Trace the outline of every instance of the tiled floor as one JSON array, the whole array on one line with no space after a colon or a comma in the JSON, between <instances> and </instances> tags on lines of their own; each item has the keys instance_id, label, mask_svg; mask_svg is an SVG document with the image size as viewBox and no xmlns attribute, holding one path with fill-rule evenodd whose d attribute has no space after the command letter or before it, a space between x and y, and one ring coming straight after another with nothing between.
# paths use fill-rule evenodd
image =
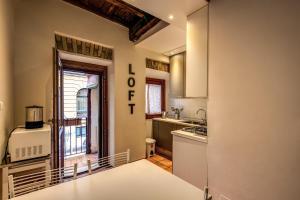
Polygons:
<instances>
[{"instance_id":1,"label":"tiled floor","mask_svg":"<svg viewBox=\"0 0 300 200\"><path fill-rule=\"evenodd\" d=\"M64 165L65 167L72 166L77 162L78 163L78 167L86 166L87 164L87 160L91 160L91 162L96 161L94 160L98 160L98 154L96 153L94 154L83 154L75 156L69 157L70 158L65 158Z\"/></svg>"},{"instance_id":2,"label":"tiled floor","mask_svg":"<svg viewBox=\"0 0 300 200\"><path fill-rule=\"evenodd\" d=\"M171 161L168 159L162 156L156 154L156 155L153 156L147 159L148 160L158 166L162 168L171 173L172 173L172 161Z\"/></svg>"}]
</instances>

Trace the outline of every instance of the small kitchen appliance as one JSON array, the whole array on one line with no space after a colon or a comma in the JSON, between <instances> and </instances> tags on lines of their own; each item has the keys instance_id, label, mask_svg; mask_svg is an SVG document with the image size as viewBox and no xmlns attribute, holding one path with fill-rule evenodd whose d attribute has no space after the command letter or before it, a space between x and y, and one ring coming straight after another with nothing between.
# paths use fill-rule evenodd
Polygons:
<instances>
[{"instance_id":1,"label":"small kitchen appliance","mask_svg":"<svg viewBox=\"0 0 300 200\"><path fill-rule=\"evenodd\" d=\"M22 128L18 128L13 131L9 139L8 148L8 152L10 156L10 161L12 162L29 159L50 155L51 151L51 129L50 125L45 125L41 128L31 129Z\"/></svg>"},{"instance_id":2,"label":"small kitchen appliance","mask_svg":"<svg viewBox=\"0 0 300 200\"><path fill-rule=\"evenodd\" d=\"M27 106L26 109L26 117L25 128L27 129L42 128L43 126L43 108L42 106L38 106L34 105L32 106Z\"/></svg>"}]
</instances>

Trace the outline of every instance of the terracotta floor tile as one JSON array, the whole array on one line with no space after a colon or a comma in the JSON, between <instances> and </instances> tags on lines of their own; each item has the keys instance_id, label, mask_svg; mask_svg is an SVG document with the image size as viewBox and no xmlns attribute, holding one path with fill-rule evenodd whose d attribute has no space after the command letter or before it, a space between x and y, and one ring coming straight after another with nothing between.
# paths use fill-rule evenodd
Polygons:
<instances>
[{"instance_id":1,"label":"terracotta floor tile","mask_svg":"<svg viewBox=\"0 0 300 200\"><path fill-rule=\"evenodd\" d=\"M159 162L158 162L154 164L156 164L156 165L162 168L168 168Z\"/></svg>"},{"instance_id":2,"label":"terracotta floor tile","mask_svg":"<svg viewBox=\"0 0 300 200\"><path fill-rule=\"evenodd\" d=\"M151 158L157 161L160 161L165 159L165 158L159 155L155 155Z\"/></svg>"},{"instance_id":3,"label":"terracotta floor tile","mask_svg":"<svg viewBox=\"0 0 300 200\"><path fill-rule=\"evenodd\" d=\"M171 168L167 168L166 170L171 173L172 173L172 168L170 167Z\"/></svg>"},{"instance_id":4,"label":"terracotta floor tile","mask_svg":"<svg viewBox=\"0 0 300 200\"><path fill-rule=\"evenodd\" d=\"M172 161L165 159L159 162L165 166L170 167L172 166Z\"/></svg>"},{"instance_id":5,"label":"terracotta floor tile","mask_svg":"<svg viewBox=\"0 0 300 200\"><path fill-rule=\"evenodd\" d=\"M154 163L157 162L153 157L150 157L146 159Z\"/></svg>"},{"instance_id":6,"label":"terracotta floor tile","mask_svg":"<svg viewBox=\"0 0 300 200\"><path fill-rule=\"evenodd\" d=\"M147 160L153 163L163 169L171 173L172 173L172 161L168 160L168 159L163 157L159 155L155 155L149 158L147 158Z\"/></svg>"}]
</instances>

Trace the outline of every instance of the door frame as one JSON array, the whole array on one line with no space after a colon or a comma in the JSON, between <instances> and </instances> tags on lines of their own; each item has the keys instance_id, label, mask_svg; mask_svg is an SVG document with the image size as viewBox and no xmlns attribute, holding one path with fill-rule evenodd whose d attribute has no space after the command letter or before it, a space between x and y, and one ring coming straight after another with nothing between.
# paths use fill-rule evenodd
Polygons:
<instances>
[{"instance_id":1,"label":"door frame","mask_svg":"<svg viewBox=\"0 0 300 200\"><path fill-rule=\"evenodd\" d=\"M86 154L90 154L91 152L91 90L89 87L88 91L87 100L87 109L88 107L87 116L87 123L88 121L87 125L86 140ZM100 85L100 81L98 81L99 86Z\"/></svg>"},{"instance_id":2,"label":"door frame","mask_svg":"<svg viewBox=\"0 0 300 200\"><path fill-rule=\"evenodd\" d=\"M92 74L99 75L99 93L101 98L99 98L99 104L100 104L98 112L99 112L99 127L98 131L99 137L99 142L98 157L101 158L107 156L109 152L108 149L109 136L108 133L109 132L108 125L108 118L109 120L108 111L108 86L107 71L107 67L105 66L95 64L87 63L76 61L60 59L62 65L63 71L71 71L87 73ZM58 153L54 153L53 161L60 161L60 163L63 163L64 158ZM52 138L54 138L52 142L54 147L59 148L59 140L58 133L54 133L57 135ZM55 80L58 79L57 72L53 72L56 77L54 77ZM54 106L53 115L57 110L58 108ZM54 85L53 91L57 90L55 83ZM56 101L55 95L53 95L53 101ZM58 148L53 151L58 150L55 152L59 152ZM62 167L58 166L54 165L56 167Z\"/></svg>"},{"instance_id":3,"label":"door frame","mask_svg":"<svg viewBox=\"0 0 300 200\"><path fill-rule=\"evenodd\" d=\"M62 88L58 87L63 84L63 80L61 78L62 72L62 68L61 61L59 57L59 52L57 49L53 48L53 117L52 121L53 127L51 143L51 155L52 153L51 160L52 168L59 168L61 159L60 158L60 148L61 144L59 143L60 139L59 141L60 136L64 130L64 123L62 123L62 116L63 108L63 104L61 94Z\"/></svg>"}]
</instances>

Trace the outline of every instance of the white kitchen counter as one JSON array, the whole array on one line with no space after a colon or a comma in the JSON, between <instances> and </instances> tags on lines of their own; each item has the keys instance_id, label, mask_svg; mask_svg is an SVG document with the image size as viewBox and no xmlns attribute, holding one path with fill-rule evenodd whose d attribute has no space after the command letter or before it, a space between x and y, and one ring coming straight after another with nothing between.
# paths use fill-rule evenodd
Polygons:
<instances>
[{"instance_id":1,"label":"white kitchen counter","mask_svg":"<svg viewBox=\"0 0 300 200\"><path fill-rule=\"evenodd\" d=\"M208 142L207 137L208 136L204 136L198 135L194 133L189 132L180 130L178 130L170 132L174 135L185 138L201 142L206 143Z\"/></svg>"},{"instance_id":2,"label":"white kitchen counter","mask_svg":"<svg viewBox=\"0 0 300 200\"><path fill-rule=\"evenodd\" d=\"M198 126L197 124L186 123L183 121L187 121L183 119L179 120L170 118L153 118L152 120L167 122L176 124L185 126L189 127Z\"/></svg>"}]
</instances>

